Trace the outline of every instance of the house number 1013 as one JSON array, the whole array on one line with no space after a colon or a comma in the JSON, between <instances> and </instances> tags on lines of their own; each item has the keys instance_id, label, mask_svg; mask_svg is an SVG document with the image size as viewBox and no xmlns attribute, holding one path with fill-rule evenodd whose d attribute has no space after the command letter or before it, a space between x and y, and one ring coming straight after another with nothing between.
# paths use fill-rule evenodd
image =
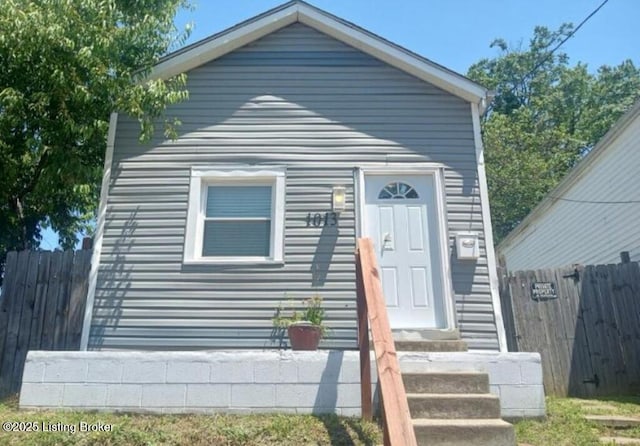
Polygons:
<instances>
[{"instance_id":1,"label":"house number 1013","mask_svg":"<svg viewBox=\"0 0 640 446\"><path fill-rule=\"evenodd\" d=\"M308 213L306 219L307 227L334 226L338 225L337 224L337 212L326 212L324 213L314 213L316 214Z\"/></svg>"}]
</instances>

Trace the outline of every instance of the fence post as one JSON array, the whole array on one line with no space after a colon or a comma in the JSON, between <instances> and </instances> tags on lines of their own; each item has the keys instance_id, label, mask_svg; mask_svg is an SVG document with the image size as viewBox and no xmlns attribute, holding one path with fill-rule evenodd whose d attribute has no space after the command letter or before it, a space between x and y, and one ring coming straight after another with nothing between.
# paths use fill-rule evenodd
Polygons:
<instances>
[{"instance_id":1,"label":"fence post","mask_svg":"<svg viewBox=\"0 0 640 446\"><path fill-rule=\"evenodd\" d=\"M93 238L91 237L84 237L82 241L82 250L91 250L93 247Z\"/></svg>"}]
</instances>

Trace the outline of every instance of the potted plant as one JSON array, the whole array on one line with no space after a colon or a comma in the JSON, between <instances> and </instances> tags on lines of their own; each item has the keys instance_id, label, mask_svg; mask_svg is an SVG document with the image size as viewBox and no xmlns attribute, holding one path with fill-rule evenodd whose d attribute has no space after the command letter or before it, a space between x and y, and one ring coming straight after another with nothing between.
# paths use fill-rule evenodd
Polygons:
<instances>
[{"instance_id":1,"label":"potted plant","mask_svg":"<svg viewBox=\"0 0 640 446\"><path fill-rule=\"evenodd\" d=\"M300 311L296 310L292 310L291 315L287 316L283 315L283 310L280 305L276 311L276 315L273 319L273 323L276 328L287 330L292 350L317 350L320 341L326 333L327 329L323 323L325 313L322 307L322 298L317 295L304 301L304 310Z\"/></svg>"}]
</instances>

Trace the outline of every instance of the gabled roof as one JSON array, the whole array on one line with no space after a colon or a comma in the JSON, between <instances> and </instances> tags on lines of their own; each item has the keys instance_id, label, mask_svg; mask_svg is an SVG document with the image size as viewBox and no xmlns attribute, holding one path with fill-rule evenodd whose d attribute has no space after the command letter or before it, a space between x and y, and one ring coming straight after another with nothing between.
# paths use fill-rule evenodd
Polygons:
<instances>
[{"instance_id":1,"label":"gabled roof","mask_svg":"<svg viewBox=\"0 0 640 446\"><path fill-rule=\"evenodd\" d=\"M482 110L485 106L488 90L467 78L459 74L388 41L351 23L299 0L294 0L181 49L162 58L154 68L151 77L168 78L184 72L206 63L289 25L298 22L317 30L393 66L470 102L479 104Z\"/></svg>"},{"instance_id":2,"label":"gabled roof","mask_svg":"<svg viewBox=\"0 0 640 446\"><path fill-rule=\"evenodd\" d=\"M539 218L545 215L546 211L562 197L574 183L588 173L588 169L601 158L602 155L608 151L617 137L633 122L640 117L640 100L638 100L628 111L619 118L609 130L597 143L589 153L561 180L559 184L548 193L542 200L500 243L497 247L498 252L502 251L514 243L518 236L522 233Z\"/></svg>"}]
</instances>

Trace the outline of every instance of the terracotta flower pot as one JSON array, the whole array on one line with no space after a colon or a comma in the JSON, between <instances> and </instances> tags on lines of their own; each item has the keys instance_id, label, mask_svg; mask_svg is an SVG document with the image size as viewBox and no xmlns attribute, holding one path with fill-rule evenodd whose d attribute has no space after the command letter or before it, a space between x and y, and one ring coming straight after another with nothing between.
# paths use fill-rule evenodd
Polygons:
<instances>
[{"instance_id":1,"label":"terracotta flower pot","mask_svg":"<svg viewBox=\"0 0 640 446\"><path fill-rule=\"evenodd\" d=\"M288 334L290 341L292 350L317 350L322 334L322 330L320 326L312 324L308 322L299 322L290 325L288 328Z\"/></svg>"}]
</instances>

